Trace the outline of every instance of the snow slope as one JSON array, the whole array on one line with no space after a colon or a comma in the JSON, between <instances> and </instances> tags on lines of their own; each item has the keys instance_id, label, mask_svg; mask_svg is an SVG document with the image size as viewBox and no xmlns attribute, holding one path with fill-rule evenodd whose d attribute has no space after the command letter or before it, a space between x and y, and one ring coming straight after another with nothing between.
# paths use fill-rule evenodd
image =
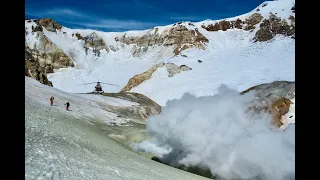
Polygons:
<instances>
[{"instance_id":1,"label":"snow slope","mask_svg":"<svg viewBox=\"0 0 320 180\"><path fill-rule=\"evenodd\" d=\"M239 91L242 91L257 84L268 83L277 80L295 81L295 40L279 36L273 39L273 42L252 43L244 34L245 32L238 30L229 30L226 32L218 32L210 34L211 39L216 39L215 43L209 43L207 53L204 53L199 50L187 50L183 53L189 58L178 56L165 61L174 63L179 66L183 64L192 68L192 70L177 74L169 79L167 70L164 68L159 69L153 74L151 78L138 86L133 88L131 91L141 93L152 99L161 105L165 105L168 100L179 98L184 94L188 92L197 96L213 95L217 92L217 88L222 84L224 84ZM196 60L202 60L201 64Z\"/></svg>"},{"instance_id":2,"label":"snow slope","mask_svg":"<svg viewBox=\"0 0 320 180\"><path fill-rule=\"evenodd\" d=\"M193 70L177 74L173 77L169 78L168 73L165 68L161 68L154 73L151 78L138 86L131 89L131 92L142 93L155 101L160 105L164 106L168 100L180 98L185 93L190 93L197 96L214 95L221 84L225 84L229 87L241 91L258 84L267 83L278 80L295 81L295 40L290 38L279 35L267 42L253 42L252 40L257 30L256 28L253 32L249 32L237 29L230 29L226 31L208 32L202 28L198 28L200 32L208 38L207 50L203 51L198 49L187 49L181 53L188 57L177 56L165 60L165 62L172 62L179 66L184 64L192 68ZM229 21L239 19L244 20L254 13L259 8L259 13L265 18L269 16L271 11L281 18L288 19L290 15L295 16L291 9L295 1L293 0L280 0L278 1L266 1L250 12L236 17L224 19ZM203 24L213 24L219 21L208 20L195 23L195 27L199 27ZM197 62L201 59L202 63ZM259 27L258 23L255 27Z\"/></svg>"},{"instance_id":3,"label":"snow slope","mask_svg":"<svg viewBox=\"0 0 320 180\"><path fill-rule=\"evenodd\" d=\"M48 109L53 110L57 110L63 113L68 114L80 118L86 122L89 123L93 121L102 123L107 122L112 122L116 124L125 124L131 120L127 119L118 118L116 114L108 111L108 107L129 107L133 105L138 105L137 103L116 98L90 94L70 94L58 89L47 86L42 84L38 82L34 79L29 77L25 77L25 94L26 100L31 98L31 102L35 101L36 103L40 104L45 107L49 104L49 99L52 95L55 99L54 101L54 105ZM70 111L66 111L64 105L68 101L70 104Z\"/></svg>"},{"instance_id":4,"label":"snow slope","mask_svg":"<svg viewBox=\"0 0 320 180\"><path fill-rule=\"evenodd\" d=\"M189 29L197 29L210 40L206 45L206 50L191 48L181 52L188 57L176 56L172 58L172 50L162 46L158 46L150 47L148 51L142 56L138 57L132 57L131 53L132 45L125 45L115 41L114 37L120 37L126 34L126 37L133 36L141 36L147 33L152 33L155 29L150 29L142 31L114 32L101 32L93 30L70 29L65 27L59 32L55 33L44 30L44 34L61 49L66 53L74 55L75 67L63 69L55 70L55 73L48 75L48 79L53 82L54 87L69 92L80 93L93 91L95 85L78 85L85 83L100 81L119 85L119 87L103 85L104 92L118 92L121 88L125 86L130 78L147 70L153 65L161 61L172 62L178 65L186 64L193 69L190 71L182 72L170 78L167 77L167 73L165 68L158 69L149 80L132 89L131 91L141 93L152 99L161 105L165 105L168 100L179 98L185 93L188 92L199 96L216 94L216 90L221 84L225 84L240 91L244 90L254 85L280 80L294 81L295 67L295 40L290 38L279 35L268 42L259 42L255 43L251 41L258 29L257 28L252 32L235 29L230 29L226 31L208 32L200 26L206 24L212 24L218 21L208 20L194 23L194 27L185 22L181 23ZM224 19L227 20L246 19L259 8L259 12L264 18L268 18L271 12L282 18L288 18L290 15L295 16L291 9L295 1L293 0L280 0L278 1L266 1L250 12L236 17ZM102 52L100 57L95 57L89 52L86 56L83 47L83 43L71 34L80 32L82 36L95 32L104 39L108 46L111 45L120 49L118 51ZM32 49L32 44L36 42L35 37L30 33L27 36L27 42ZM169 28L173 25L159 27L158 32L161 33L167 28ZM31 23L26 22L26 26L30 30ZM259 23L255 26L259 28ZM197 62L202 59L202 63Z\"/></svg>"},{"instance_id":5,"label":"snow slope","mask_svg":"<svg viewBox=\"0 0 320 180\"><path fill-rule=\"evenodd\" d=\"M175 179L205 179L205 178L161 164L143 157L132 151L128 148L113 141L108 137L108 133L99 129L90 123L105 120L117 119L112 118L113 114L101 109L96 106L98 102L102 102L107 105L112 100L111 104L121 106L131 106L132 102L127 102L113 98L112 99L99 96L93 97L93 95L77 95L64 92L55 88L49 87L41 84L32 78L26 77L25 98L25 179L51 179L55 180L62 179L75 180L82 179L109 180L132 179L142 180ZM68 100L71 104L71 111L66 111L63 105ZM52 94L56 101L54 106L49 106L49 99Z\"/></svg>"}]
</instances>

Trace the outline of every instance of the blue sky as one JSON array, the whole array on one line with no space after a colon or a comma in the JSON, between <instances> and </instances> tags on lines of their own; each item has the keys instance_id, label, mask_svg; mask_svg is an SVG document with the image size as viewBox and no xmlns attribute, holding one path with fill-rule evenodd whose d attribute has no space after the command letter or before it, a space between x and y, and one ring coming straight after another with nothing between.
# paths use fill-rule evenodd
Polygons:
<instances>
[{"instance_id":1,"label":"blue sky","mask_svg":"<svg viewBox=\"0 0 320 180\"><path fill-rule=\"evenodd\" d=\"M207 19L221 19L240 15L249 12L263 2L263 0L159 0L155 1L149 0L86 0L81 1L77 0L25 0L25 12L26 18L41 18L48 17L55 20L64 26L71 28L86 28L107 31L145 30L156 26L171 24L180 21L191 21L195 22Z\"/></svg>"}]
</instances>

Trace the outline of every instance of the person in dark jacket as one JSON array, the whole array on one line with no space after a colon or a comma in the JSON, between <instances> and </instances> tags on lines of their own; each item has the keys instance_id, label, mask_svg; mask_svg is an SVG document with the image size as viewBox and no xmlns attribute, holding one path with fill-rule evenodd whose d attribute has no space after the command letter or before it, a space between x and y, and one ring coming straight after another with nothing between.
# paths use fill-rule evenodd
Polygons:
<instances>
[{"instance_id":1,"label":"person in dark jacket","mask_svg":"<svg viewBox=\"0 0 320 180\"><path fill-rule=\"evenodd\" d=\"M66 110L69 110L70 103L68 102L64 105L66 105Z\"/></svg>"}]
</instances>

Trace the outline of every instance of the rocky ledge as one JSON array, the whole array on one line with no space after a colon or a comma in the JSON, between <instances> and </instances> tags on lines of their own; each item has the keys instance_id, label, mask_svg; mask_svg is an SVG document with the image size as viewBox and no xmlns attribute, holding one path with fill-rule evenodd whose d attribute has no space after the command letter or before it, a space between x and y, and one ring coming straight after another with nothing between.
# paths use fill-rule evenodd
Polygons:
<instances>
[{"instance_id":1,"label":"rocky ledge","mask_svg":"<svg viewBox=\"0 0 320 180\"><path fill-rule=\"evenodd\" d=\"M165 66L168 72L168 77L172 77L176 74L180 73L182 71L188 71L193 69L191 68L186 65L177 66L176 64L172 63L166 63L162 62L153 66L148 70L140 74L133 76L135 77L130 78L126 86L121 89L120 92L124 92L129 91L134 87L135 87L147 80L151 78L152 75L157 69L162 67Z\"/></svg>"},{"instance_id":2,"label":"rocky ledge","mask_svg":"<svg viewBox=\"0 0 320 180\"><path fill-rule=\"evenodd\" d=\"M248 108L248 112L269 112L272 116L272 123L278 127L283 130L291 123L295 123L295 82L283 81L275 81L273 82L254 86L240 93L245 94L251 91L255 91L255 99L254 104Z\"/></svg>"},{"instance_id":3,"label":"rocky ledge","mask_svg":"<svg viewBox=\"0 0 320 180\"><path fill-rule=\"evenodd\" d=\"M254 13L244 21L238 18L238 19L230 21L223 20L214 24L200 26L208 31L218 31L220 30L225 31L229 29L241 29L247 31L252 31L257 28L258 28L253 39L255 42L260 41L267 41L271 39L276 35L279 34L290 37L295 38L295 17L291 15L288 19L283 19L279 18L276 14L270 13L269 17L265 18L259 13Z\"/></svg>"}]
</instances>

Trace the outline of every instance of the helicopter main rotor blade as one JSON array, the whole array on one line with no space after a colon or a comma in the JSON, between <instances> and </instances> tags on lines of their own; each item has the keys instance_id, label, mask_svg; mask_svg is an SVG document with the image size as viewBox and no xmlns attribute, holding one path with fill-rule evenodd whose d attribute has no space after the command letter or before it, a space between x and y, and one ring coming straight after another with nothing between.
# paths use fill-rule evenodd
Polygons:
<instances>
[{"instance_id":1,"label":"helicopter main rotor blade","mask_svg":"<svg viewBox=\"0 0 320 180\"><path fill-rule=\"evenodd\" d=\"M108 85L120 87L120 86L113 84L108 83L104 83L100 82L102 84L108 84Z\"/></svg>"},{"instance_id":2,"label":"helicopter main rotor blade","mask_svg":"<svg viewBox=\"0 0 320 180\"><path fill-rule=\"evenodd\" d=\"M80 84L77 85L84 85L97 83L98 82L94 82L90 83Z\"/></svg>"}]
</instances>

